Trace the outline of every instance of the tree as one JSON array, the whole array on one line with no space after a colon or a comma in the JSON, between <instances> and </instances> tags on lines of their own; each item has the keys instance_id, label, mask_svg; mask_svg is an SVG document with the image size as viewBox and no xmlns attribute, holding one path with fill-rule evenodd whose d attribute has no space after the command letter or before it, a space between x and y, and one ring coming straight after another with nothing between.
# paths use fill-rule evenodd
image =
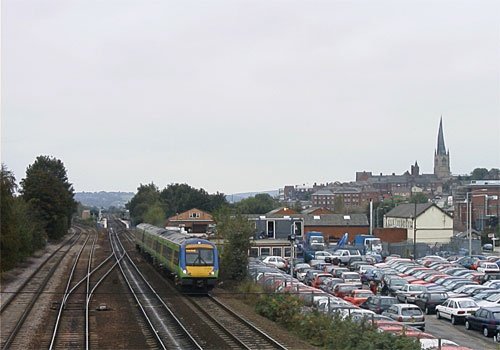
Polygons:
<instances>
[{"instance_id":1,"label":"tree","mask_svg":"<svg viewBox=\"0 0 500 350\"><path fill-rule=\"evenodd\" d=\"M162 207L158 200L158 202L149 207L145 213L143 218L145 223L146 222L159 227L163 227L165 223L165 215L164 211Z\"/></svg>"},{"instance_id":2,"label":"tree","mask_svg":"<svg viewBox=\"0 0 500 350\"><path fill-rule=\"evenodd\" d=\"M14 176L3 163L1 169L1 188L0 192L1 208L1 224L0 249L1 269L6 270L12 268L19 259L19 252L21 245L21 243L16 231L16 225L14 211L14 194L17 187Z\"/></svg>"},{"instance_id":3,"label":"tree","mask_svg":"<svg viewBox=\"0 0 500 350\"><path fill-rule=\"evenodd\" d=\"M428 202L428 198L427 197L424 193L420 192L419 192L412 194L409 200L410 203L426 203Z\"/></svg>"},{"instance_id":4,"label":"tree","mask_svg":"<svg viewBox=\"0 0 500 350\"><path fill-rule=\"evenodd\" d=\"M71 222L71 218L74 212L76 212L77 204L74 199L74 191L71 183L69 183L64 165L61 160L46 156L39 156L32 165L29 166L26 172L26 177L21 182L21 193L23 198L35 211L37 216L44 224L46 233L50 239L59 239L66 234Z\"/></svg>"},{"instance_id":5,"label":"tree","mask_svg":"<svg viewBox=\"0 0 500 350\"><path fill-rule=\"evenodd\" d=\"M227 205L227 202L224 194L220 193L213 195L208 194L204 189L196 189L186 184L171 184L161 191L160 196L160 200L166 211L166 216L169 217L178 213L194 208L210 212L214 212L221 207Z\"/></svg>"},{"instance_id":6,"label":"tree","mask_svg":"<svg viewBox=\"0 0 500 350\"><path fill-rule=\"evenodd\" d=\"M487 180L488 178L488 170L485 168L475 168L471 174L471 180Z\"/></svg>"},{"instance_id":7,"label":"tree","mask_svg":"<svg viewBox=\"0 0 500 350\"><path fill-rule=\"evenodd\" d=\"M217 224L217 233L223 240L223 246L221 249L221 279L227 283L236 283L242 281L246 276L248 261L248 251L251 245L250 238L253 234L253 230L248 220L239 214L235 215L231 215L228 209L224 208L214 214Z\"/></svg>"},{"instance_id":8,"label":"tree","mask_svg":"<svg viewBox=\"0 0 500 350\"><path fill-rule=\"evenodd\" d=\"M263 194L258 194L253 197L246 198L237 203L235 206L240 213L251 214L264 214L278 207L279 203L274 200L269 194L261 193Z\"/></svg>"},{"instance_id":9,"label":"tree","mask_svg":"<svg viewBox=\"0 0 500 350\"><path fill-rule=\"evenodd\" d=\"M144 185L140 184L134 197L126 204L126 208L129 210L133 225L136 225L140 223L145 222L145 215L149 208L155 205L160 202L160 195L159 191L157 187L154 183L150 183L152 184Z\"/></svg>"}]
</instances>

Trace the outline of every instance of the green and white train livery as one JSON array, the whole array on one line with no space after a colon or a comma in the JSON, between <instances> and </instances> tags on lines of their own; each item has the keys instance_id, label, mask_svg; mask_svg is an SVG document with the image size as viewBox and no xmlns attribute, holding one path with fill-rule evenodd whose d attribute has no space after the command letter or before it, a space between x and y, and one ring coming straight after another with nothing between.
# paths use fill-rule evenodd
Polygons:
<instances>
[{"instance_id":1,"label":"green and white train livery","mask_svg":"<svg viewBox=\"0 0 500 350\"><path fill-rule=\"evenodd\" d=\"M215 244L207 240L195 237L188 234L173 230L169 230L144 223L138 225L134 232L137 249L151 259L153 263L162 269L166 269L168 273L172 274L176 283L181 286L188 286L207 289L213 288L217 281L219 272L218 253Z\"/></svg>"}]
</instances>

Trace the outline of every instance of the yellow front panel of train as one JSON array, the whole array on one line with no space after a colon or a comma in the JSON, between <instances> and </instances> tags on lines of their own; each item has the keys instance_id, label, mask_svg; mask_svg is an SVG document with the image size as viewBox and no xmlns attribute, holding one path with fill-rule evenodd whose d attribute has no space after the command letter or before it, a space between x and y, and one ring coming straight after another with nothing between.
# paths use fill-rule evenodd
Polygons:
<instances>
[{"instance_id":1,"label":"yellow front panel of train","mask_svg":"<svg viewBox=\"0 0 500 350\"><path fill-rule=\"evenodd\" d=\"M187 270L189 274L189 277L212 277L214 276L210 274L213 270L213 266L186 266Z\"/></svg>"}]
</instances>

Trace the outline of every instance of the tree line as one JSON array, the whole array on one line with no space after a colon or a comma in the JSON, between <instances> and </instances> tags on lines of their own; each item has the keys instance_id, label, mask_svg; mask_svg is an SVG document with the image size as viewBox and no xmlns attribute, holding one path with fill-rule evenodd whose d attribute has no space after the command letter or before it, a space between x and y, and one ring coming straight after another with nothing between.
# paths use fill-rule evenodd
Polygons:
<instances>
[{"instance_id":1,"label":"tree line","mask_svg":"<svg viewBox=\"0 0 500 350\"><path fill-rule=\"evenodd\" d=\"M234 204L230 204L226 199L225 194L221 193L209 194L203 189L197 189L192 187L187 184L171 184L161 190L153 183L145 185L141 184L137 189L137 192L131 200L126 204L126 208L129 210L132 223L134 225L145 222L158 226L163 226L166 220L170 217L188 210L195 208L212 213L218 212L221 208L226 208L235 213L256 214L263 214L279 206L279 202L275 201L269 194L258 194L254 197L251 197Z\"/></svg>"},{"instance_id":2,"label":"tree line","mask_svg":"<svg viewBox=\"0 0 500 350\"><path fill-rule=\"evenodd\" d=\"M1 224L0 247L0 270L4 271L12 268L19 262L31 255L38 249L43 248L47 242L60 240L68 231L71 224L71 218L77 207L74 197L74 189L68 181L66 170L62 161L48 156L40 156L26 169L26 176L17 186L14 174L2 162L1 171L1 194L0 203Z\"/></svg>"}]
</instances>

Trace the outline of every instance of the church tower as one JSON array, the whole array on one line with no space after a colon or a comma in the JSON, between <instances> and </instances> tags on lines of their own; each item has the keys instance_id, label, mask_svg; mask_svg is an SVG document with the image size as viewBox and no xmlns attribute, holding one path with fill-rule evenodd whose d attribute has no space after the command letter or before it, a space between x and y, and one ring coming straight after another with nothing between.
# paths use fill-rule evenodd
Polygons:
<instances>
[{"instance_id":1,"label":"church tower","mask_svg":"<svg viewBox=\"0 0 500 350\"><path fill-rule=\"evenodd\" d=\"M438 134L437 146L437 150L435 150L434 161L434 173L438 179L447 179L451 177L450 167L449 150L447 151L445 147L444 137L442 125L442 117L441 117Z\"/></svg>"}]
</instances>

